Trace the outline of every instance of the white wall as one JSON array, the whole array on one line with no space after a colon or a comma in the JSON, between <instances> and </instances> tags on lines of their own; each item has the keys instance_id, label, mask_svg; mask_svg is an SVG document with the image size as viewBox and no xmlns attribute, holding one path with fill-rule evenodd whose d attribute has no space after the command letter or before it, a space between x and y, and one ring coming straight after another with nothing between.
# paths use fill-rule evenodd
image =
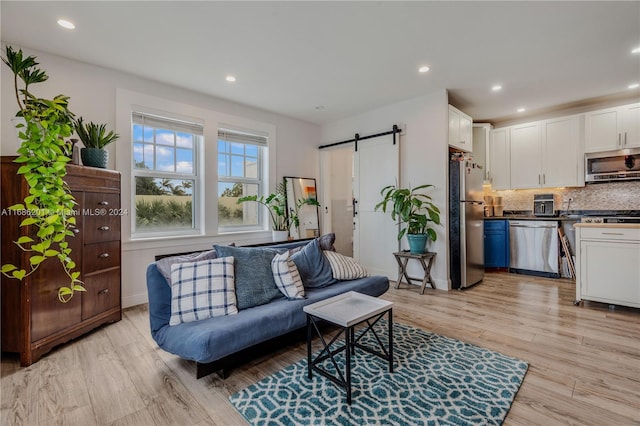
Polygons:
<instances>
[{"instance_id":1,"label":"white wall","mask_svg":"<svg viewBox=\"0 0 640 426\"><path fill-rule=\"evenodd\" d=\"M433 184L437 188L430 192L436 205L442 210L441 220L443 225L437 228L438 241L430 243L429 250L438 253L432 272L432 276L438 289L448 289L450 285L448 279L447 209L448 201L448 97L445 89L437 92L380 108L369 112L323 126L321 130L322 144L351 139L356 132L362 136L390 130L394 124L406 125L406 134L401 137L400 154L400 186L415 186L423 184ZM423 276L420 266L412 265L409 272L413 276Z\"/></svg>"},{"instance_id":2,"label":"white wall","mask_svg":"<svg viewBox=\"0 0 640 426\"><path fill-rule=\"evenodd\" d=\"M50 76L47 82L32 86L32 90L37 96L49 98L60 93L70 96L70 108L76 115L83 116L85 120L104 123L111 129L116 129L116 89L124 89L139 93L144 93L199 108L270 124L277 128L276 177L281 180L284 175L318 178L319 160L317 147L320 143L320 128L316 125L258 109L120 72L29 49L23 49L26 55L36 55L41 68ZM270 232L248 234L175 239L132 244L123 242L122 268L122 298L124 307L147 302L145 271L148 264L153 261L155 255L160 254L210 248L213 243L225 243L233 241L245 244L270 241ZM1 86L0 155L15 155L18 142L10 120L17 110L13 89L13 76L2 63ZM116 150L120 140L110 146L110 168L115 168ZM123 235L123 241L129 240L129 235ZM123 182L122 187L128 186L129 182Z\"/></svg>"}]
</instances>

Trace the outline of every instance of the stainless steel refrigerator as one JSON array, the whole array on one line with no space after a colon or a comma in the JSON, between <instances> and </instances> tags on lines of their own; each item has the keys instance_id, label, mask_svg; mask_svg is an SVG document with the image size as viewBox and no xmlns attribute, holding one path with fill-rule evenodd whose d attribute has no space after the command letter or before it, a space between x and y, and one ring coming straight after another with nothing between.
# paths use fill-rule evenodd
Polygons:
<instances>
[{"instance_id":1,"label":"stainless steel refrigerator","mask_svg":"<svg viewBox=\"0 0 640 426\"><path fill-rule=\"evenodd\" d=\"M484 276L484 201L483 186L484 173L481 167L469 160L459 161L453 158L449 164L449 221L450 275L453 289L464 289L481 281Z\"/></svg>"}]
</instances>

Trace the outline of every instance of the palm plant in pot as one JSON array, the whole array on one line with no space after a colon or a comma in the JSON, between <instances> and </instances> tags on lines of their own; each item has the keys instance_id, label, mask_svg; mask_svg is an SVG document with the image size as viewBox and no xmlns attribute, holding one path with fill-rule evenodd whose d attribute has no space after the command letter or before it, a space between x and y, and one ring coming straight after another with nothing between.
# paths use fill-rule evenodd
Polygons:
<instances>
[{"instance_id":1,"label":"palm plant in pot","mask_svg":"<svg viewBox=\"0 0 640 426\"><path fill-rule=\"evenodd\" d=\"M265 206L270 215L272 230L272 235L273 241L282 241L287 240L289 233L289 221L287 216L286 203L286 195L284 183L280 183L277 187L275 192L265 196L250 195L242 197L237 200L237 205L249 201L258 203Z\"/></svg>"},{"instance_id":2,"label":"palm plant in pot","mask_svg":"<svg viewBox=\"0 0 640 426\"><path fill-rule=\"evenodd\" d=\"M82 116L74 122L74 127L77 135L83 143L85 147L81 149L81 156L83 165L88 166L102 168L106 168L108 160L108 151L103 148L118 139L119 135L111 131L107 133L105 124L98 124L91 122L84 124Z\"/></svg>"},{"instance_id":3,"label":"palm plant in pot","mask_svg":"<svg viewBox=\"0 0 640 426\"><path fill-rule=\"evenodd\" d=\"M385 186L380 192L383 197L382 201L375 206L375 210L381 209L385 213L389 211L393 220L399 220L401 225L398 234L399 241L406 233L411 253L421 254L425 252L427 240L436 241L437 237L436 231L429 224L440 225L440 210L432 201L432 197L421 191L435 187L429 183L411 188L399 188L394 185Z\"/></svg>"}]
</instances>

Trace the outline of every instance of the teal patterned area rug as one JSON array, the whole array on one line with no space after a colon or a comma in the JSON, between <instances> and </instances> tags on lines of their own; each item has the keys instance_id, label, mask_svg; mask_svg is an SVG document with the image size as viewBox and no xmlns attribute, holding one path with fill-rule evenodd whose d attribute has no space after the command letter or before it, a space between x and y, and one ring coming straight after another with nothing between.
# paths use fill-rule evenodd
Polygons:
<instances>
[{"instance_id":1,"label":"teal patterned area rug","mask_svg":"<svg viewBox=\"0 0 640 426\"><path fill-rule=\"evenodd\" d=\"M229 400L243 416L253 425L501 425L529 368L526 362L489 350L412 327L395 323L394 328L394 373L388 373L388 362L358 349L352 360L352 406L347 405L345 391L316 372L311 380L307 378L307 362L306 358L232 395ZM377 324L378 334L386 345L386 324ZM369 332L360 342L375 347L375 337ZM339 358L339 367L344 368L344 358ZM324 368L332 369L328 363Z\"/></svg>"}]
</instances>

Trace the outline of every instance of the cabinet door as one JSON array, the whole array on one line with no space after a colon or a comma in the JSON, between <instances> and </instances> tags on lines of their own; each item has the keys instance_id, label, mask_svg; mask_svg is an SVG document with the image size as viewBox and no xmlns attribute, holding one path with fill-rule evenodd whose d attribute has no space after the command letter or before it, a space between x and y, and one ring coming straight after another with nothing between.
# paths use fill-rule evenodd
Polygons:
<instances>
[{"instance_id":1,"label":"cabinet door","mask_svg":"<svg viewBox=\"0 0 640 426\"><path fill-rule=\"evenodd\" d=\"M507 221L505 220L485 220L485 225L484 229L485 235L485 268L507 268L509 265L509 245Z\"/></svg>"},{"instance_id":2,"label":"cabinet door","mask_svg":"<svg viewBox=\"0 0 640 426\"><path fill-rule=\"evenodd\" d=\"M622 123L622 148L631 148L640 147L640 104L634 104L621 107Z\"/></svg>"},{"instance_id":3,"label":"cabinet door","mask_svg":"<svg viewBox=\"0 0 640 426\"><path fill-rule=\"evenodd\" d=\"M511 155L511 189L537 188L542 185L541 162L542 152L540 138L540 122L534 122L511 127L511 141L510 145Z\"/></svg>"},{"instance_id":4,"label":"cabinet door","mask_svg":"<svg viewBox=\"0 0 640 426\"><path fill-rule=\"evenodd\" d=\"M614 150L622 148L622 140L619 125L620 117L618 108L609 108L603 110L595 111L587 113L585 117L586 124L585 143L585 153Z\"/></svg>"},{"instance_id":5,"label":"cabinet door","mask_svg":"<svg viewBox=\"0 0 640 426\"><path fill-rule=\"evenodd\" d=\"M584 179L581 166L582 156L580 151L579 126L579 116L573 116L543 121L542 128L543 164L542 179L542 187L579 186L584 186Z\"/></svg>"},{"instance_id":6,"label":"cabinet door","mask_svg":"<svg viewBox=\"0 0 640 426\"><path fill-rule=\"evenodd\" d=\"M472 118L464 114L460 114L459 127L459 131L460 147L464 150L469 152L473 152L472 129Z\"/></svg>"},{"instance_id":7,"label":"cabinet door","mask_svg":"<svg viewBox=\"0 0 640 426\"><path fill-rule=\"evenodd\" d=\"M502 129L496 129L491 132L491 142L490 146L491 154L491 163L490 180L493 189L500 190L511 189L510 174L510 128L504 128Z\"/></svg>"},{"instance_id":8,"label":"cabinet door","mask_svg":"<svg viewBox=\"0 0 640 426\"><path fill-rule=\"evenodd\" d=\"M640 269L637 262L640 257L640 243L626 242L616 242L581 240L580 245L580 272L581 298L629 306L640 307Z\"/></svg>"},{"instance_id":9,"label":"cabinet door","mask_svg":"<svg viewBox=\"0 0 640 426\"><path fill-rule=\"evenodd\" d=\"M460 148L459 139L460 141L460 111L449 105L449 126L448 141L449 145L455 147Z\"/></svg>"}]
</instances>

